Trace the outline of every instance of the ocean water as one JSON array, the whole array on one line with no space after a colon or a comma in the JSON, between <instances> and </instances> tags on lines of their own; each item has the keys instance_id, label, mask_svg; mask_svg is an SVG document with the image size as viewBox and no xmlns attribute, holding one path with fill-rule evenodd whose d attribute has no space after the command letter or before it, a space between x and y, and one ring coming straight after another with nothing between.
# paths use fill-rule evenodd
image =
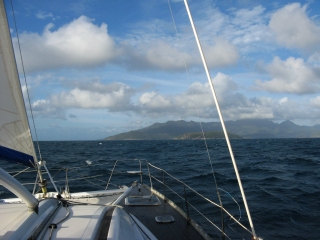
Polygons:
<instances>
[{"instance_id":1,"label":"ocean water","mask_svg":"<svg viewBox=\"0 0 320 240\"><path fill-rule=\"evenodd\" d=\"M151 180L154 187L160 186L160 191L176 202L182 208L186 210L184 195L188 201L216 225L221 226L221 217L220 210L203 200L187 188L185 193L183 185L157 169L147 168L144 164L145 160L183 181L189 186L213 201L218 203L214 178L215 177L224 207L247 227L249 226L238 185L225 141L221 140L207 140L212 165L212 169L204 142L196 140L180 141L114 141L40 142L41 154L57 184L58 188L64 189L67 175L70 191L72 192L101 189L105 187L116 160L118 160L109 188L121 185L129 185L135 180L140 180L140 175L130 175L125 172L128 167L134 167L129 170L139 170L141 160L144 173L143 182L150 184L149 171L161 180L165 179L166 184L184 198L179 197L159 185L155 178ZM265 239L320 239L320 139L247 139L245 140L231 140L233 149L257 235ZM224 215L225 231L231 239L250 239L250 234L235 225L229 217ZM218 230L211 226L190 205L188 209L190 216L214 238L221 239L221 235ZM26 187L31 190L35 177L34 171L18 174L19 181L27 183ZM22 167L6 162L1 162L0 167L12 173ZM0 198L11 197L10 193L1 187L0 192ZM211 169L215 172L213 177ZM51 183L48 188L52 189Z\"/></svg>"}]
</instances>

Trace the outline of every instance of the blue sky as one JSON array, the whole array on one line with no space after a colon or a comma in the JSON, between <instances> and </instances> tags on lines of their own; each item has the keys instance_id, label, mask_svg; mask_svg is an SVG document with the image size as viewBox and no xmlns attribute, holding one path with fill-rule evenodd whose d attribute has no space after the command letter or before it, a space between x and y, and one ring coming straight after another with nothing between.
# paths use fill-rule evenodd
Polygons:
<instances>
[{"instance_id":1,"label":"blue sky","mask_svg":"<svg viewBox=\"0 0 320 240\"><path fill-rule=\"evenodd\" d=\"M13 4L17 26L16 30L14 26L10 0L5 0L23 92L26 91L17 44L17 34L18 30L29 93L39 140L88 140L101 139L111 135L148 126L156 122L171 120L217 121L217 115L200 58L182 0L175 0L170 2L176 26L176 33L167 0L69 1L33 1L13 0ZM189 3L208 64L225 120L252 118L270 119L276 122L290 120L300 125L320 125L320 1L268 1L232 0L224 1L204 0L190 1ZM27 109L30 115L29 105Z\"/></svg>"}]
</instances>

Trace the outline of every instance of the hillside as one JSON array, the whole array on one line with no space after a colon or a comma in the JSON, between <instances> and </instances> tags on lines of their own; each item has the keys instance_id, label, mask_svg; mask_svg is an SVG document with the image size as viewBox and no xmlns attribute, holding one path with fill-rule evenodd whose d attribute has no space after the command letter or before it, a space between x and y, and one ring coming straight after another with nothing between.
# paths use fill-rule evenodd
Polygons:
<instances>
[{"instance_id":1,"label":"hillside","mask_svg":"<svg viewBox=\"0 0 320 240\"><path fill-rule=\"evenodd\" d=\"M227 121L225 122L228 132L242 138L316 138L320 137L320 125L310 126L299 126L290 121L285 121L279 124L275 123L270 120L263 120L259 119L255 120L247 120ZM108 137L104 140L159 140L174 139L183 136L184 134L199 133L201 132L201 128L199 122L190 121L188 122L181 120L179 121L169 121L165 123L156 123L144 128ZM222 128L220 122L209 122L201 124L204 132L211 132L222 133Z\"/></svg>"},{"instance_id":2,"label":"hillside","mask_svg":"<svg viewBox=\"0 0 320 240\"><path fill-rule=\"evenodd\" d=\"M179 136L173 139L180 140L190 140L203 139L203 133L201 132L198 132L194 133L187 133ZM218 139L225 138L223 132L206 132L205 134L205 138L208 139ZM233 134L228 133L229 138L241 138L240 136Z\"/></svg>"}]
</instances>

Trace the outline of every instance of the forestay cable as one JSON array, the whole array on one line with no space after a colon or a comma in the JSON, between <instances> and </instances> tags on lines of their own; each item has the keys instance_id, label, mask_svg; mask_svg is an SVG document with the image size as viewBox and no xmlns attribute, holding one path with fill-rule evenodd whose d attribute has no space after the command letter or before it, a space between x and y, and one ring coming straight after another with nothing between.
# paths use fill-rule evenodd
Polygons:
<instances>
[{"instance_id":1,"label":"forestay cable","mask_svg":"<svg viewBox=\"0 0 320 240\"><path fill-rule=\"evenodd\" d=\"M211 168L211 172L213 176L215 187L219 202L222 208L223 208L223 206L219 190L215 175L214 173L212 160L210 154L207 143L205 135L201 121L199 122L206 149ZM171 15L175 30L177 40L178 40L180 44L180 40L178 36L178 33L172 10L170 2L170 0L168 0L168 3ZM200 116L196 102L193 90L192 89L192 94L193 100L196 110L198 116L200 119ZM188 68L186 64L184 57L183 59L184 65L188 80L189 80L189 73ZM222 228L222 232L224 232L224 219L223 212L221 209L221 216Z\"/></svg>"},{"instance_id":2,"label":"forestay cable","mask_svg":"<svg viewBox=\"0 0 320 240\"><path fill-rule=\"evenodd\" d=\"M217 97L215 92L210 74L207 65L206 60L203 53L200 41L198 37L197 33L192 17L188 4L187 0L184 0L185 5L190 21L194 34L198 47L208 80L216 106L219 117L223 130L225 136L229 151L232 161L236 175L241 193L243 199L247 214L251 229L252 229L253 236L256 240L257 238L254 228L249 209L244 192L241 181L240 177L236 163L233 152L228 135L226 129L221 111L219 105Z\"/></svg>"}]
</instances>

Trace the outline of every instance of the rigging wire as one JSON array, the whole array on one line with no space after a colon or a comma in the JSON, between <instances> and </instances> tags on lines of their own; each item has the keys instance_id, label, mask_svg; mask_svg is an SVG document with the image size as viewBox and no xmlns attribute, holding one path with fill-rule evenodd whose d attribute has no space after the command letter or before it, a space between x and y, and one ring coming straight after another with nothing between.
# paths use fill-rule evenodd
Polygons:
<instances>
[{"instance_id":1,"label":"rigging wire","mask_svg":"<svg viewBox=\"0 0 320 240\"><path fill-rule=\"evenodd\" d=\"M212 93L216 106L220 120L223 130L228 147L230 156L232 161L238 182L238 183L243 200L247 214L250 225L253 235L253 239L258 239L255 232L251 216L242 184L236 163L231 144L228 135L223 118L219 105L219 104L213 85L209 70L208 69L205 57L203 53L201 45L192 17L188 4L187 0L184 0L185 5L189 18L194 34L198 47L205 70Z\"/></svg>"},{"instance_id":2,"label":"rigging wire","mask_svg":"<svg viewBox=\"0 0 320 240\"><path fill-rule=\"evenodd\" d=\"M228 192L223 189L219 188L219 190L223 191L229 195L238 206L239 210L239 219L236 221L240 222L241 216L241 210L240 206L233 196ZM232 222L234 223L229 224L230 229L231 228L230 225L232 225L236 223L237 222Z\"/></svg>"},{"instance_id":3,"label":"rigging wire","mask_svg":"<svg viewBox=\"0 0 320 240\"><path fill-rule=\"evenodd\" d=\"M93 182L86 179L88 178L86 178L81 174L77 171L76 170L72 170L74 171L79 175L86 181L92 184L93 185L95 185L101 187L101 185L96 184Z\"/></svg>"},{"instance_id":4,"label":"rigging wire","mask_svg":"<svg viewBox=\"0 0 320 240\"><path fill-rule=\"evenodd\" d=\"M19 35L14 12L13 4L12 0L10 0L11 6L14 22L17 38L19 50L20 58L23 71L24 80L26 87L27 94L30 111L32 119L34 131L35 131L35 134L37 145L39 156L41 162L42 158L39 143L36 129L35 124L33 112L30 98L27 81L26 77L24 64L22 54L20 42ZM34 156L35 158L37 157L35 156Z\"/></svg>"},{"instance_id":5,"label":"rigging wire","mask_svg":"<svg viewBox=\"0 0 320 240\"><path fill-rule=\"evenodd\" d=\"M27 168L21 171L20 171L14 175L11 176L14 177L15 177L20 174L27 171L30 167L27 167Z\"/></svg>"},{"instance_id":6,"label":"rigging wire","mask_svg":"<svg viewBox=\"0 0 320 240\"><path fill-rule=\"evenodd\" d=\"M222 208L223 208L223 206L219 190L215 175L214 173L212 160L211 157L208 146L207 142L203 128L202 122L201 121L199 122L203 138L206 149L206 150L210 164L216 190L219 202ZM178 39L178 43L180 43L180 40L178 36L178 33L172 10L170 2L170 0L168 0L168 3L172 19L175 30L177 41ZM193 103L194 103L197 114L200 119L200 116L197 104L195 99L195 95L193 89L192 91ZM189 71L184 58L183 59L184 65L187 76L188 81L189 79ZM221 209L222 227L222 231L224 231L224 219L223 212Z\"/></svg>"},{"instance_id":7,"label":"rigging wire","mask_svg":"<svg viewBox=\"0 0 320 240\"><path fill-rule=\"evenodd\" d=\"M234 220L236 222L244 229L250 233L252 234L252 231L251 231L240 222L233 217L225 208L223 208L218 204L214 202L208 198L201 194L196 191L188 185L183 182L180 180L176 178L164 170L151 164L152 163L148 163L148 165L152 166L154 168L166 173L169 176L176 181L184 185L196 194L210 203L222 209L226 214L230 216L230 218ZM173 189L168 186L169 185L164 184L165 186L173 192L175 192ZM161 181L153 176L151 176L159 182L161 182ZM178 193L177 195L178 195L181 197Z\"/></svg>"}]
</instances>

